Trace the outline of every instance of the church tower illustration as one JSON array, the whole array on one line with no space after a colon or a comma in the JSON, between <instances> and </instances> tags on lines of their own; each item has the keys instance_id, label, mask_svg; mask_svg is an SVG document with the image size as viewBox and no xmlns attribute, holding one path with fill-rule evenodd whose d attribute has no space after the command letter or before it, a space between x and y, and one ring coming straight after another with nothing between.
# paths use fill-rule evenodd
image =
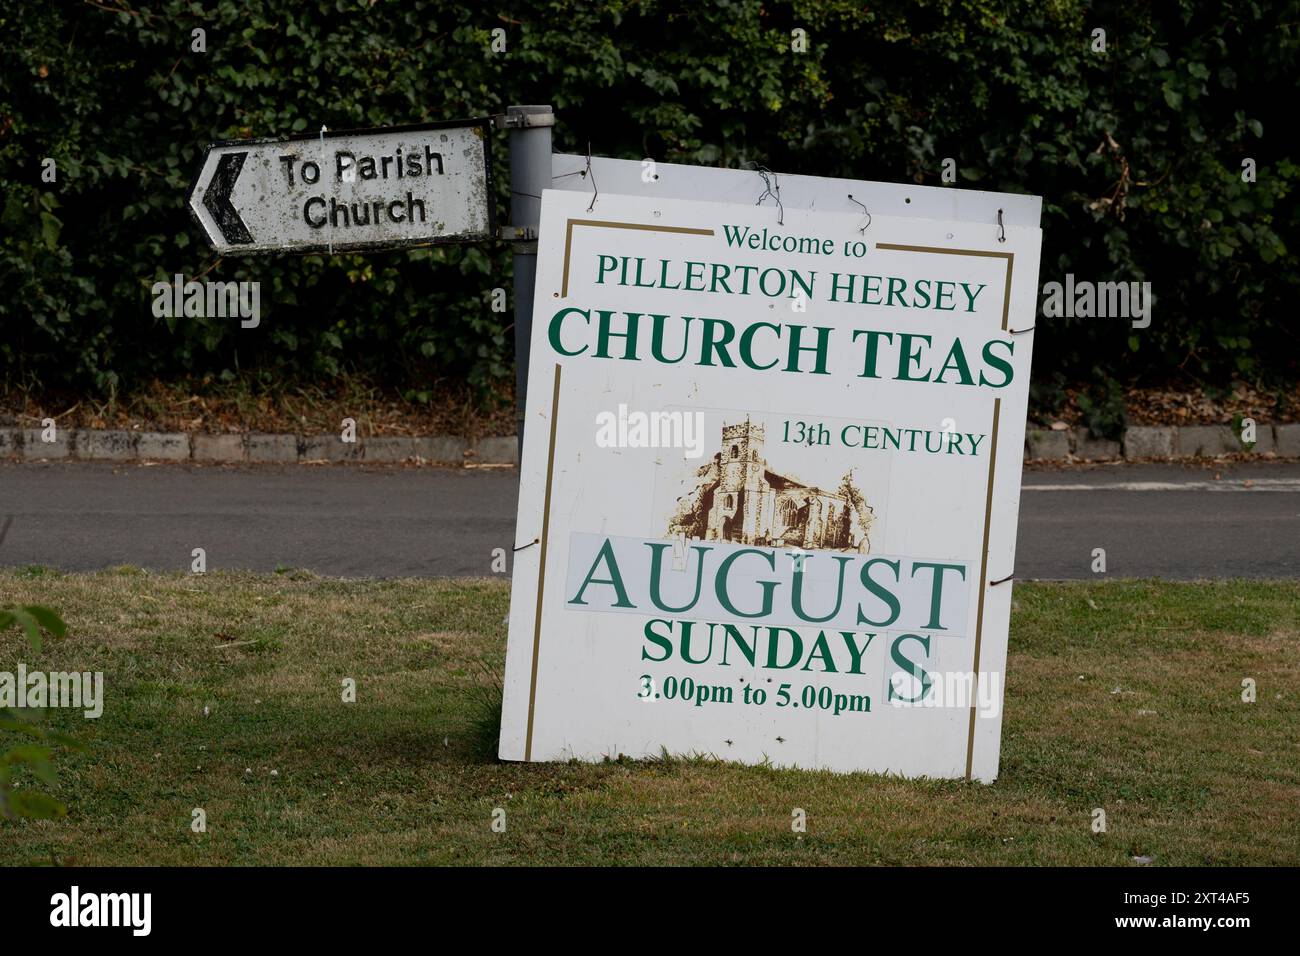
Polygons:
<instances>
[{"instance_id":1,"label":"church tower illustration","mask_svg":"<svg viewBox=\"0 0 1300 956\"><path fill-rule=\"evenodd\" d=\"M869 537L876 511L866 502L849 472L835 491L819 488L770 469L765 454L765 425L747 419L722 426L720 450L696 473L694 490L678 499L678 507L668 529L669 536L681 535L694 539L727 541L750 545L836 550L866 553L871 549Z\"/></svg>"},{"instance_id":2,"label":"church tower illustration","mask_svg":"<svg viewBox=\"0 0 1300 956\"><path fill-rule=\"evenodd\" d=\"M722 447L719 460L720 478L713 504L714 515L710 515L709 527L717 530L719 537L725 540L754 540L758 510L755 506L767 489L764 477L766 462L762 454L765 437L765 426L751 422L748 418L742 423L723 426Z\"/></svg>"}]
</instances>

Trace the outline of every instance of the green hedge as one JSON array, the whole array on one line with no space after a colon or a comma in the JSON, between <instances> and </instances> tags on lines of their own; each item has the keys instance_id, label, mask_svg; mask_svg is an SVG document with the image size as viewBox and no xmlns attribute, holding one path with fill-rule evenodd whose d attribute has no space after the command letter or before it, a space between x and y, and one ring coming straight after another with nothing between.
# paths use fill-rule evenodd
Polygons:
<instances>
[{"instance_id":1,"label":"green hedge","mask_svg":"<svg viewBox=\"0 0 1300 956\"><path fill-rule=\"evenodd\" d=\"M346 370L372 375L417 393L437 376L465 379L487 391L511 377L511 319L490 310L490 289L510 286L508 249L498 244L356 256L224 260L208 277L262 280L263 322L252 332L229 320L154 319L148 289L157 279L202 273L215 263L183 206L204 144L215 139L429 121L502 112L509 102L551 102L559 114L557 149L731 167L754 161L781 171L939 184L942 159L955 158L962 188L1034 192L1045 197L1043 279L1151 280L1157 302L1151 329L1136 333L1120 320L1039 320L1035 378L1044 386L1070 378L1189 375L1220 384L1233 376L1296 378L1297 228L1294 108L1300 3L1174 1L1162 4L1054 2L727 2L689 3L564 0L490 5L414 0L206 0L8 0L0 18L0 381L109 390L152 376L253 370L270 378L326 379ZM498 134L499 209L506 210L505 134ZM1258 163L1258 182L1242 183L1240 165L1247 156ZM808 53L791 52L791 29L808 31ZM506 29L507 53L490 52L491 30ZM57 183L39 180L44 157L57 160ZM207 53L190 52L194 28L206 30ZM1106 29L1107 52L1090 50L1093 29Z\"/></svg>"}]
</instances>

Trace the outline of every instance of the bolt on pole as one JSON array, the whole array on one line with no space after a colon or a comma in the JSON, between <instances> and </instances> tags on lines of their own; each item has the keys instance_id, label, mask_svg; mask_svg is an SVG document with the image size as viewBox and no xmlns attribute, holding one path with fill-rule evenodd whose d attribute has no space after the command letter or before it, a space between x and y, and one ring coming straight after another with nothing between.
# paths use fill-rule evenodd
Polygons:
<instances>
[{"instance_id":1,"label":"bolt on pole","mask_svg":"<svg viewBox=\"0 0 1300 956\"><path fill-rule=\"evenodd\" d=\"M510 179L510 222L520 236L536 236L540 219L541 193L552 184L552 135L553 113L551 105L512 105L507 108L506 123L509 130ZM515 358L516 362L516 420L521 464L522 458L536 271L537 244L536 240L516 239L513 244Z\"/></svg>"}]
</instances>

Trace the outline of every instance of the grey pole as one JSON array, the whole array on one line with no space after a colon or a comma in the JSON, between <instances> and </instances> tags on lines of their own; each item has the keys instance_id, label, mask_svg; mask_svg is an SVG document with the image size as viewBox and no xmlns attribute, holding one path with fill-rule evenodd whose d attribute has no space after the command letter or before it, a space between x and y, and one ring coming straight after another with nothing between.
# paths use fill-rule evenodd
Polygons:
<instances>
[{"instance_id":1,"label":"grey pole","mask_svg":"<svg viewBox=\"0 0 1300 956\"><path fill-rule=\"evenodd\" d=\"M536 270L537 240L542 190L552 187L552 129L554 117L551 105L512 105L507 108L505 124L509 130L510 180L511 186L509 235L513 238L514 310L514 328L516 371L516 416L520 461L522 457Z\"/></svg>"}]
</instances>

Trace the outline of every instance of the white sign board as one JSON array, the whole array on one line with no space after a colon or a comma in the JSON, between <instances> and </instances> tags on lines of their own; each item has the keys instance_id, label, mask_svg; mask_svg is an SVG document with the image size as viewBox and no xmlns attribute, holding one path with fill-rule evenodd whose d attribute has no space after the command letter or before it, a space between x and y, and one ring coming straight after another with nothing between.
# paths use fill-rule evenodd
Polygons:
<instances>
[{"instance_id":1,"label":"white sign board","mask_svg":"<svg viewBox=\"0 0 1300 956\"><path fill-rule=\"evenodd\" d=\"M991 781L997 773L1011 586L1016 528L1040 245L1039 229L964 222L788 209L760 206L606 194L546 191L543 204L500 751L505 760L554 760L701 753L742 762Z\"/></svg>"},{"instance_id":2,"label":"white sign board","mask_svg":"<svg viewBox=\"0 0 1300 956\"><path fill-rule=\"evenodd\" d=\"M265 252L336 252L489 239L493 229L489 123L488 119L374 130L329 132L275 140L228 141L210 146L186 202L215 250L224 255Z\"/></svg>"}]
</instances>

